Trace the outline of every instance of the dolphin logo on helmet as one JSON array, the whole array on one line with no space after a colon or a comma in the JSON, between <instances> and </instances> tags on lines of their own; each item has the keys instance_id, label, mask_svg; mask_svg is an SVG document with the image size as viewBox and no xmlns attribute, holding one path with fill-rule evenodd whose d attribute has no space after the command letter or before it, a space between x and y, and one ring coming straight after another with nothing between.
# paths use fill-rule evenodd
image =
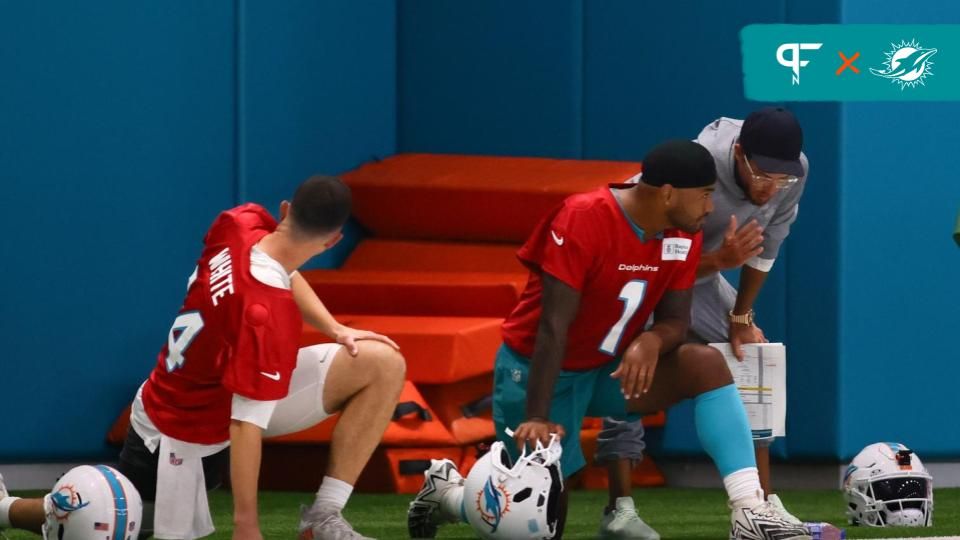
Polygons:
<instances>
[{"instance_id":1,"label":"dolphin logo on helmet","mask_svg":"<svg viewBox=\"0 0 960 540\"><path fill-rule=\"evenodd\" d=\"M537 440L532 451L522 453L516 461L512 461L503 442L498 441L492 444L490 451L474 464L463 484L465 502L462 512L480 538L500 540L547 540L555 536L559 519L559 499L563 489L563 477L560 470L559 461L562 451L559 441L554 434L550 444L545 446Z\"/></svg>"},{"instance_id":2,"label":"dolphin logo on helmet","mask_svg":"<svg viewBox=\"0 0 960 540\"><path fill-rule=\"evenodd\" d=\"M137 540L141 526L143 504L138 491L128 479L115 469L102 465L94 466L85 465L73 468L59 479L53 489L44 499L46 519L41 532L45 540Z\"/></svg>"}]
</instances>

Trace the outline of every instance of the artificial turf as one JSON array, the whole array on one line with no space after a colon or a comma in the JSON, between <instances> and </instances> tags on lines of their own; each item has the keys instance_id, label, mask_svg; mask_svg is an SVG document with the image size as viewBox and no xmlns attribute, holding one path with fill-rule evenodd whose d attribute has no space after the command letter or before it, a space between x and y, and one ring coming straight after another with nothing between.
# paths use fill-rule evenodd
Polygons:
<instances>
[{"instance_id":1,"label":"artificial turf","mask_svg":"<svg viewBox=\"0 0 960 540\"><path fill-rule=\"evenodd\" d=\"M718 489L653 488L635 490L634 495L641 516L660 533L663 539L706 540L722 540L727 538L729 519L725 493ZM405 516L409 495L354 494L343 515L363 534L380 539L407 539ZM935 526L928 528L887 528L847 527L847 538L887 538L943 536L960 535L960 489L940 489L935 492ZM312 494L285 492L264 492L260 498L261 529L265 539L295 539L298 519L298 506L311 502ZM789 510L805 521L826 521L845 527L842 496L839 490L780 491L780 496ZM596 491L574 491L571 495L571 506L564 538L572 539L594 538L607 493ZM217 531L210 539L231 539L231 501L229 491L215 491L210 498ZM437 538L459 539L476 538L467 525L442 526ZM27 533L5 531L10 540L38 538Z\"/></svg>"}]
</instances>

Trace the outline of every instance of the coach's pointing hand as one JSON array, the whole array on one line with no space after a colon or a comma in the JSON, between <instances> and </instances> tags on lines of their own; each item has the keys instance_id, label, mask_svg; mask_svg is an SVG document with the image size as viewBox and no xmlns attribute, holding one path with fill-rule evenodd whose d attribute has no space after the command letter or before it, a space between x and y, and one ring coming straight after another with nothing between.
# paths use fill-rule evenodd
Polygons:
<instances>
[{"instance_id":1,"label":"coach's pointing hand","mask_svg":"<svg viewBox=\"0 0 960 540\"><path fill-rule=\"evenodd\" d=\"M749 260L762 252L763 230L756 220L752 220L738 230L738 223L735 215L731 215L729 225L725 232L722 245L715 253L717 264L721 270L739 268Z\"/></svg>"}]
</instances>

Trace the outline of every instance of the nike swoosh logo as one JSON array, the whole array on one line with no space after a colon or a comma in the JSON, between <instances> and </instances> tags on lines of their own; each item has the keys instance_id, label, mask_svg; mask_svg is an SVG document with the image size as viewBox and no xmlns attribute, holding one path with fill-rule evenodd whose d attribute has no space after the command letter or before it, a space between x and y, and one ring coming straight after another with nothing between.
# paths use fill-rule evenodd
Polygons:
<instances>
[{"instance_id":1,"label":"nike swoosh logo","mask_svg":"<svg viewBox=\"0 0 960 540\"><path fill-rule=\"evenodd\" d=\"M264 376L275 381L279 381L280 379L280 375L279 371L275 371L275 372L271 374L272 373L262 372L261 370L260 374Z\"/></svg>"},{"instance_id":2,"label":"nike swoosh logo","mask_svg":"<svg viewBox=\"0 0 960 540\"><path fill-rule=\"evenodd\" d=\"M564 243L564 239L562 236L558 236L553 230L551 230L551 234L554 241L558 246L562 246Z\"/></svg>"}]
</instances>

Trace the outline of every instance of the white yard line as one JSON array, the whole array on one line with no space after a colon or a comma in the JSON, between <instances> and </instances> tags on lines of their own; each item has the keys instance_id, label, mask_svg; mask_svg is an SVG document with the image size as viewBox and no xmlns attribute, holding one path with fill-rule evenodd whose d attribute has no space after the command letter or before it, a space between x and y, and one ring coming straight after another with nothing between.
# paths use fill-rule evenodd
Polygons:
<instances>
[{"instance_id":1,"label":"white yard line","mask_svg":"<svg viewBox=\"0 0 960 540\"><path fill-rule=\"evenodd\" d=\"M924 537L899 538L894 538L874 539L877 540L960 540L960 536L938 536L934 537Z\"/></svg>"}]
</instances>

